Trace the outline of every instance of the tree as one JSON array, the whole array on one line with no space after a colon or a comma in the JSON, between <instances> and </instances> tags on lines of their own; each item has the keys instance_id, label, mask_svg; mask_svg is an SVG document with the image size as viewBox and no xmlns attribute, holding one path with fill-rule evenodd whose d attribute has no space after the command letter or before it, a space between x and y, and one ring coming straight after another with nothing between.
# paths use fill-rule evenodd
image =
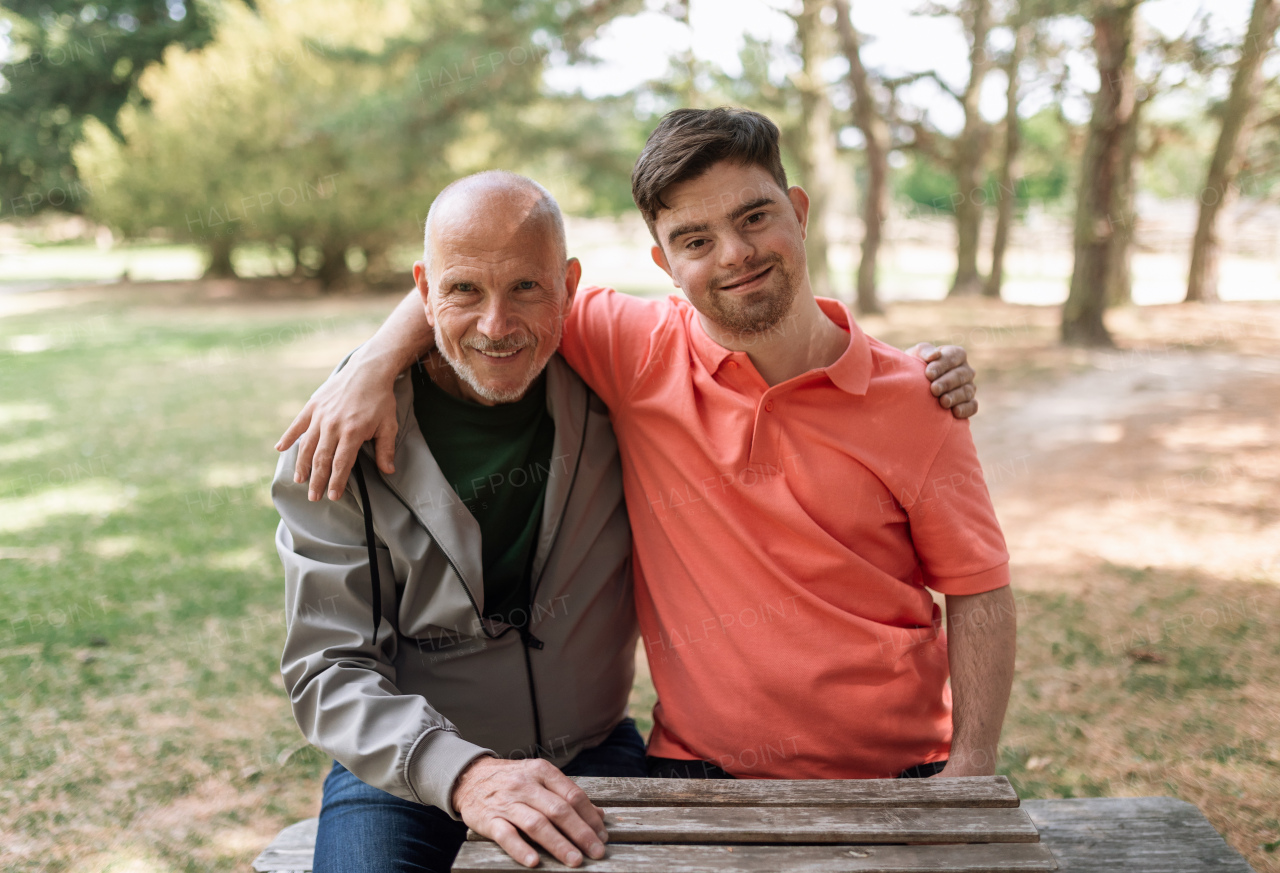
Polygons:
<instances>
[{"instance_id":1,"label":"tree","mask_svg":"<svg viewBox=\"0 0 1280 873\"><path fill-rule=\"evenodd\" d=\"M856 299L858 312L862 314L882 312L877 293L877 265L888 205L888 157L892 143L889 124L873 90L871 78L861 59L862 36L852 25L849 0L835 0L837 30L843 53L848 63L848 78L853 100L852 106L854 122L863 136L867 175L863 193L862 210L864 230L857 278Z\"/></svg>"},{"instance_id":2,"label":"tree","mask_svg":"<svg viewBox=\"0 0 1280 873\"><path fill-rule=\"evenodd\" d=\"M836 168L836 141L832 126L832 108L822 67L832 54L830 27L822 19L829 7L826 0L805 0L795 16L801 70L792 80L800 96L801 117L798 128L796 155L805 189L810 198L810 210L805 243L810 278L814 292L821 296L833 296L828 257L831 194Z\"/></svg>"},{"instance_id":3,"label":"tree","mask_svg":"<svg viewBox=\"0 0 1280 873\"><path fill-rule=\"evenodd\" d=\"M145 68L160 58L168 45L197 47L208 42L212 35L213 13L206 1L168 2L161 0L113 0L89 5L61 0L7 0L4 6L9 21L12 60L0 67L0 199L16 215L31 215L48 208L79 212L96 180L78 177L71 152L81 140L85 120L94 118L118 136L115 119L122 106L138 97L137 84Z\"/></svg>"},{"instance_id":4,"label":"tree","mask_svg":"<svg viewBox=\"0 0 1280 873\"><path fill-rule=\"evenodd\" d=\"M1200 196L1200 207L1195 236L1193 242L1186 301L1210 301L1218 299L1218 265L1220 242L1217 232L1218 217L1231 196L1247 144L1262 83L1262 63L1272 48L1280 22L1280 0L1255 0L1246 34L1240 52L1228 98L1222 109L1222 128Z\"/></svg>"},{"instance_id":5,"label":"tree","mask_svg":"<svg viewBox=\"0 0 1280 873\"><path fill-rule=\"evenodd\" d=\"M341 0L304 6L275 0L261 3L257 14L230 5L214 41L199 52L172 49L139 85L152 104L120 113L121 144L99 125L76 156L82 168L104 180L93 214L132 235L158 227L209 246L212 273L227 269L234 244L253 240L296 252L296 267L328 288L342 285L350 263L385 264L389 246L420 237L422 220L434 195L456 176L492 167L520 168L535 163L551 144L574 150L560 133L564 115L541 92L541 68L551 50L580 53L582 41L609 17L637 7L635 0L557 4L549 0L526 0L515 15L510 4L489 0L461 7L446 0ZM335 33L351 34L343 44L326 41ZM595 172L601 163L595 153L584 172ZM353 33L344 24L359 20L362 26Z\"/></svg>"},{"instance_id":6,"label":"tree","mask_svg":"<svg viewBox=\"0 0 1280 873\"><path fill-rule=\"evenodd\" d=\"M1061 328L1062 339L1067 344L1087 346L1109 346L1113 343L1103 321L1116 241L1116 221L1123 170L1125 139L1135 109L1134 36L1136 13L1141 0L1096 0L1092 13L1093 45L1100 80L1093 107L1081 168L1074 233L1074 264L1068 299L1064 305Z\"/></svg>"},{"instance_id":7,"label":"tree","mask_svg":"<svg viewBox=\"0 0 1280 873\"><path fill-rule=\"evenodd\" d=\"M980 294L984 285L977 265L985 198L976 196L983 188L983 167L989 142L989 127L978 110L981 92L992 63L986 45L991 25L990 0L962 0L960 13L969 43L970 76L963 92L957 94L942 86L960 101L964 114L964 126L953 144L953 170L959 190L960 199L956 206L955 215L957 231L957 270L948 296L962 296Z\"/></svg>"},{"instance_id":8,"label":"tree","mask_svg":"<svg viewBox=\"0 0 1280 873\"><path fill-rule=\"evenodd\" d=\"M998 212L992 247L991 271L984 287L984 294L989 297L1000 299L1004 274L1004 260L1017 204L1017 189L1019 182L1019 155L1021 148L1021 121L1018 111L1022 81L1020 71L1033 35L1033 25L1027 20L1024 5L1020 3L1011 23L1014 34L1014 43L1005 61L1006 87L1005 140L998 185Z\"/></svg>"}]
</instances>

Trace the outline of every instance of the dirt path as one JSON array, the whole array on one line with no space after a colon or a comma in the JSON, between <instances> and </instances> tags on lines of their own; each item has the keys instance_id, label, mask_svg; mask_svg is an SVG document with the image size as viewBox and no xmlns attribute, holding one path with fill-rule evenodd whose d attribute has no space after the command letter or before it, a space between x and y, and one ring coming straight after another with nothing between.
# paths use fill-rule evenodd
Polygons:
<instances>
[{"instance_id":1,"label":"dirt path","mask_svg":"<svg viewBox=\"0 0 1280 873\"><path fill-rule=\"evenodd\" d=\"M1228 352L1181 352L1095 356L1087 370L1025 387L987 390L973 429L1012 558L1020 622L1018 676L1003 739L1006 769L1026 796L1173 795L1195 803L1257 870L1280 870L1280 510L1280 359Z\"/></svg>"}]
</instances>

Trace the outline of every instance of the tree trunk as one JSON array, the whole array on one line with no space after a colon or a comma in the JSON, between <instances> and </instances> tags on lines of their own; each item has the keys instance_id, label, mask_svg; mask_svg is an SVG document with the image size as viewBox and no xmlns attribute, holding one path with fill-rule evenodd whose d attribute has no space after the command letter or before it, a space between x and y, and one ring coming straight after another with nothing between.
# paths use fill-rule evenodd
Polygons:
<instances>
[{"instance_id":1,"label":"tree trunk","mask_svg":"<svg viewBox=\"0 0 1280 873\"><path fill-rule=\"evenodd\" d=\"M877 293L877 265L888 201L888 158L890 142L889 128L872 92L868 73L860 58L861 37L852 25L848 0L835 0L837 27L842 49L849 65L849 79L854 98L853 111L856 124L864 136L867 167L867 182L863 195L862 211L864 227L856 290L857 310L862 315L882 312Z\"/></svg>"},{"instance_id":2,"label":"tree trunk","mask_svg":"<svg viewBox=\"0 0 1280 873\"><path fill-rule=\"evenodd\" d=\"M1032 25L1022 24L1015 28L1015 39L1006 69L1007 81L1005 131L1005 146L999 181L997 220L992 249L991 271L983 292L986 296L1000 299L1004 274L1004 261L1016 208L1017 189L1019 181L1018 159L1021 143L1021 129L1018 108L1021 82L1019 71L1032 35Z\"/></svg>"},{"instance_id":3,"label":"tree trunk","mask_svg":"<svg viewBox=\"0 0 1280 873\"><path fill-rule=\"evenodd\" d=\"M1116 194L1121 173L1126 127L1134 111L1135 97L1134 59L1132 49L1136 11L1141 0L1099 0L1093 17L1094 43L1100 81L1083 156L1074 233L1074 266L1068 299L1064 305L1061 329L1064 344L1087 346L1110 346L1114 344L1103 322L1115 235Z\"/></svg>"},{"instance_id":4,"label":"tree trunk","mask_svg":"<svg viewBox=\"0 0 1280 873\"><path fill-rule=\"evenodd\" d=\"M803 68L796 80L800 94L802 114L801 133L802 147L798 156L805 189L811 200L805 244L812 292L820 296L833 297L828 257L831 197L836 165L836 144L832 124L832 109L821 70L831 55L830 28L822 23L820 16L826 0L804 0L802 10L795 18Z\"/></svg>"},{"instance_id":5,"label":"tree trunk","mask_svg":"<svg viewBox=\"0 0 1280 873\"><path fill-rule=\"evenodd\" d=\"M347 245L343 243L327 242L321 246L322 262L316 274L323 292L327 293L338 289L349 276L350 272L346 264L345 255Z\"/></svg>"},{"instance_id":6,"label":"tree trunk","mask_svg":"<svg viewBox=\"0 0 1280 873\"><path fill-rule=\"evenodd\" d=\"M1135 100L1133 112L1124 129L1121 161L1116 184L1114 234L1107 284L1107 298L1109 307L1132 303L1132 270L1133 246L1136 235L1138 217L1136 203L1138 150L1142 112L1147 100Z\"/></svg>"},{"instance_id":7,"label":"tree trunk","mask_svg":"<svg viewBox=\"0 0 1280 873\"><path fill-rule=\"evenodd\" d=\"M234 241L231 236L223 234L215 234L211 239L209 246L210 261L203 278L237 278L231 258Z\"/></svg>"},{"instance_id":8,"label":"tree trunk","mask_svg":"<svg viewBox=\"0 0 1280 873\"><path fill-rule=\"evenodd\" d=\"M1218 264L1220 243L1217 233L1218 216L1230 198L1243 156L1247 149L1252 118L1262 86L1262 65L1273 43L1280 21L1280 0L1255 0L1250 22L1237 65L1230 94L1223 110L1223 125L1200 198L1201 205L1193 245L1186 301L1210 301L1218 299Z\"/></svg>"},{"instance_id":9,"label":"tree trunk","mask_svg":"<svg viewBox=\"0 0 1280 873\"><path fill-rule=\"evenodd\" d=\"M961 99L965 117L964 126L956 142L954 171L960 195L955 214L958 240L957 271L949 296L975 295L982 293L983 283L977 264L986 193L983 189L983 164L988 142L987 126L980 113L981 92L991 65L986 45L990 27L990 0L965 0L962 9L970 39L970 78Z\"/></svg>"}]
</instances>

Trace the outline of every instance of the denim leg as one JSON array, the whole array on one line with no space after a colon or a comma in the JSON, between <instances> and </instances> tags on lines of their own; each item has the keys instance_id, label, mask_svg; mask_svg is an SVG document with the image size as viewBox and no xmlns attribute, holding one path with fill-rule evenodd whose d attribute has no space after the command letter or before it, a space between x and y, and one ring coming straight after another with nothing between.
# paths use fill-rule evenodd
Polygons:
<instances>
[{"instance_id":1,"label":"denim leg","mask_svg":"<svg viewBox=\"0 0 1280 873\"><path fill-rule=\"evenodd\" d=\"M711 762L699 760L674 759L651 756L647 758L647 775L652 778L707 779L735 779L735 777Z\"/></svg>"},{"instance_id":2,"label":"denim leg","mask_svg":"<svg viewBox=\"0 0 1280 873\"><path fill-rule=\"evenodd\" d=\"M645 761L645 745L636 728L634 720L628 717L623 719L599 746L581 751L562 769L565 774L571 776L619 777L644 777L648 776Z\"/></svg>"},{"instance_id":3,"label":"denim leg","mask_svg":"<svg viewBox=\"0 0 1280 873\"><path fill-rule=\"evenodd\" d=\"M918 764L906 770L899 774L898 778L926 778L931 777L942 771L949 762L945 761Z\"/></svg>"},{"instance_id":4,"label":"denim leg","mask_svg":"<svg viewBox=\"0 0 1280 873\"><path fill-rule=\"evenodd\" d=\"M448 873L465 837L467 828L438 809L407 801L363 783L337 761L325 781L315 849L313 873Z\"/></svg>"}]
</instances>

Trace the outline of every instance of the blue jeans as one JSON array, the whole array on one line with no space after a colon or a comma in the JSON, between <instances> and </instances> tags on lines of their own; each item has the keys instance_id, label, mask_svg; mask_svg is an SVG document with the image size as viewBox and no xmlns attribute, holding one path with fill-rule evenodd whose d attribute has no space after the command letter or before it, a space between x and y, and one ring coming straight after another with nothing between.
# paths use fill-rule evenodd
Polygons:
<instances>
[{"instance_id":1,"label":"blue jeans","mask_svg":"<svg viewBox=\"0 0 1280 873\"><path fill-rule=\"evenodd\" d=\"M315 849L313 873L448 873L467 833L467 826L438 809L405 800L363 783L337 761L325 781ZM569 776L609 776L646 777L645 746L631 718L625 718L599 746L581 751L562 770Z\"/></svg>"}]
</instances>

